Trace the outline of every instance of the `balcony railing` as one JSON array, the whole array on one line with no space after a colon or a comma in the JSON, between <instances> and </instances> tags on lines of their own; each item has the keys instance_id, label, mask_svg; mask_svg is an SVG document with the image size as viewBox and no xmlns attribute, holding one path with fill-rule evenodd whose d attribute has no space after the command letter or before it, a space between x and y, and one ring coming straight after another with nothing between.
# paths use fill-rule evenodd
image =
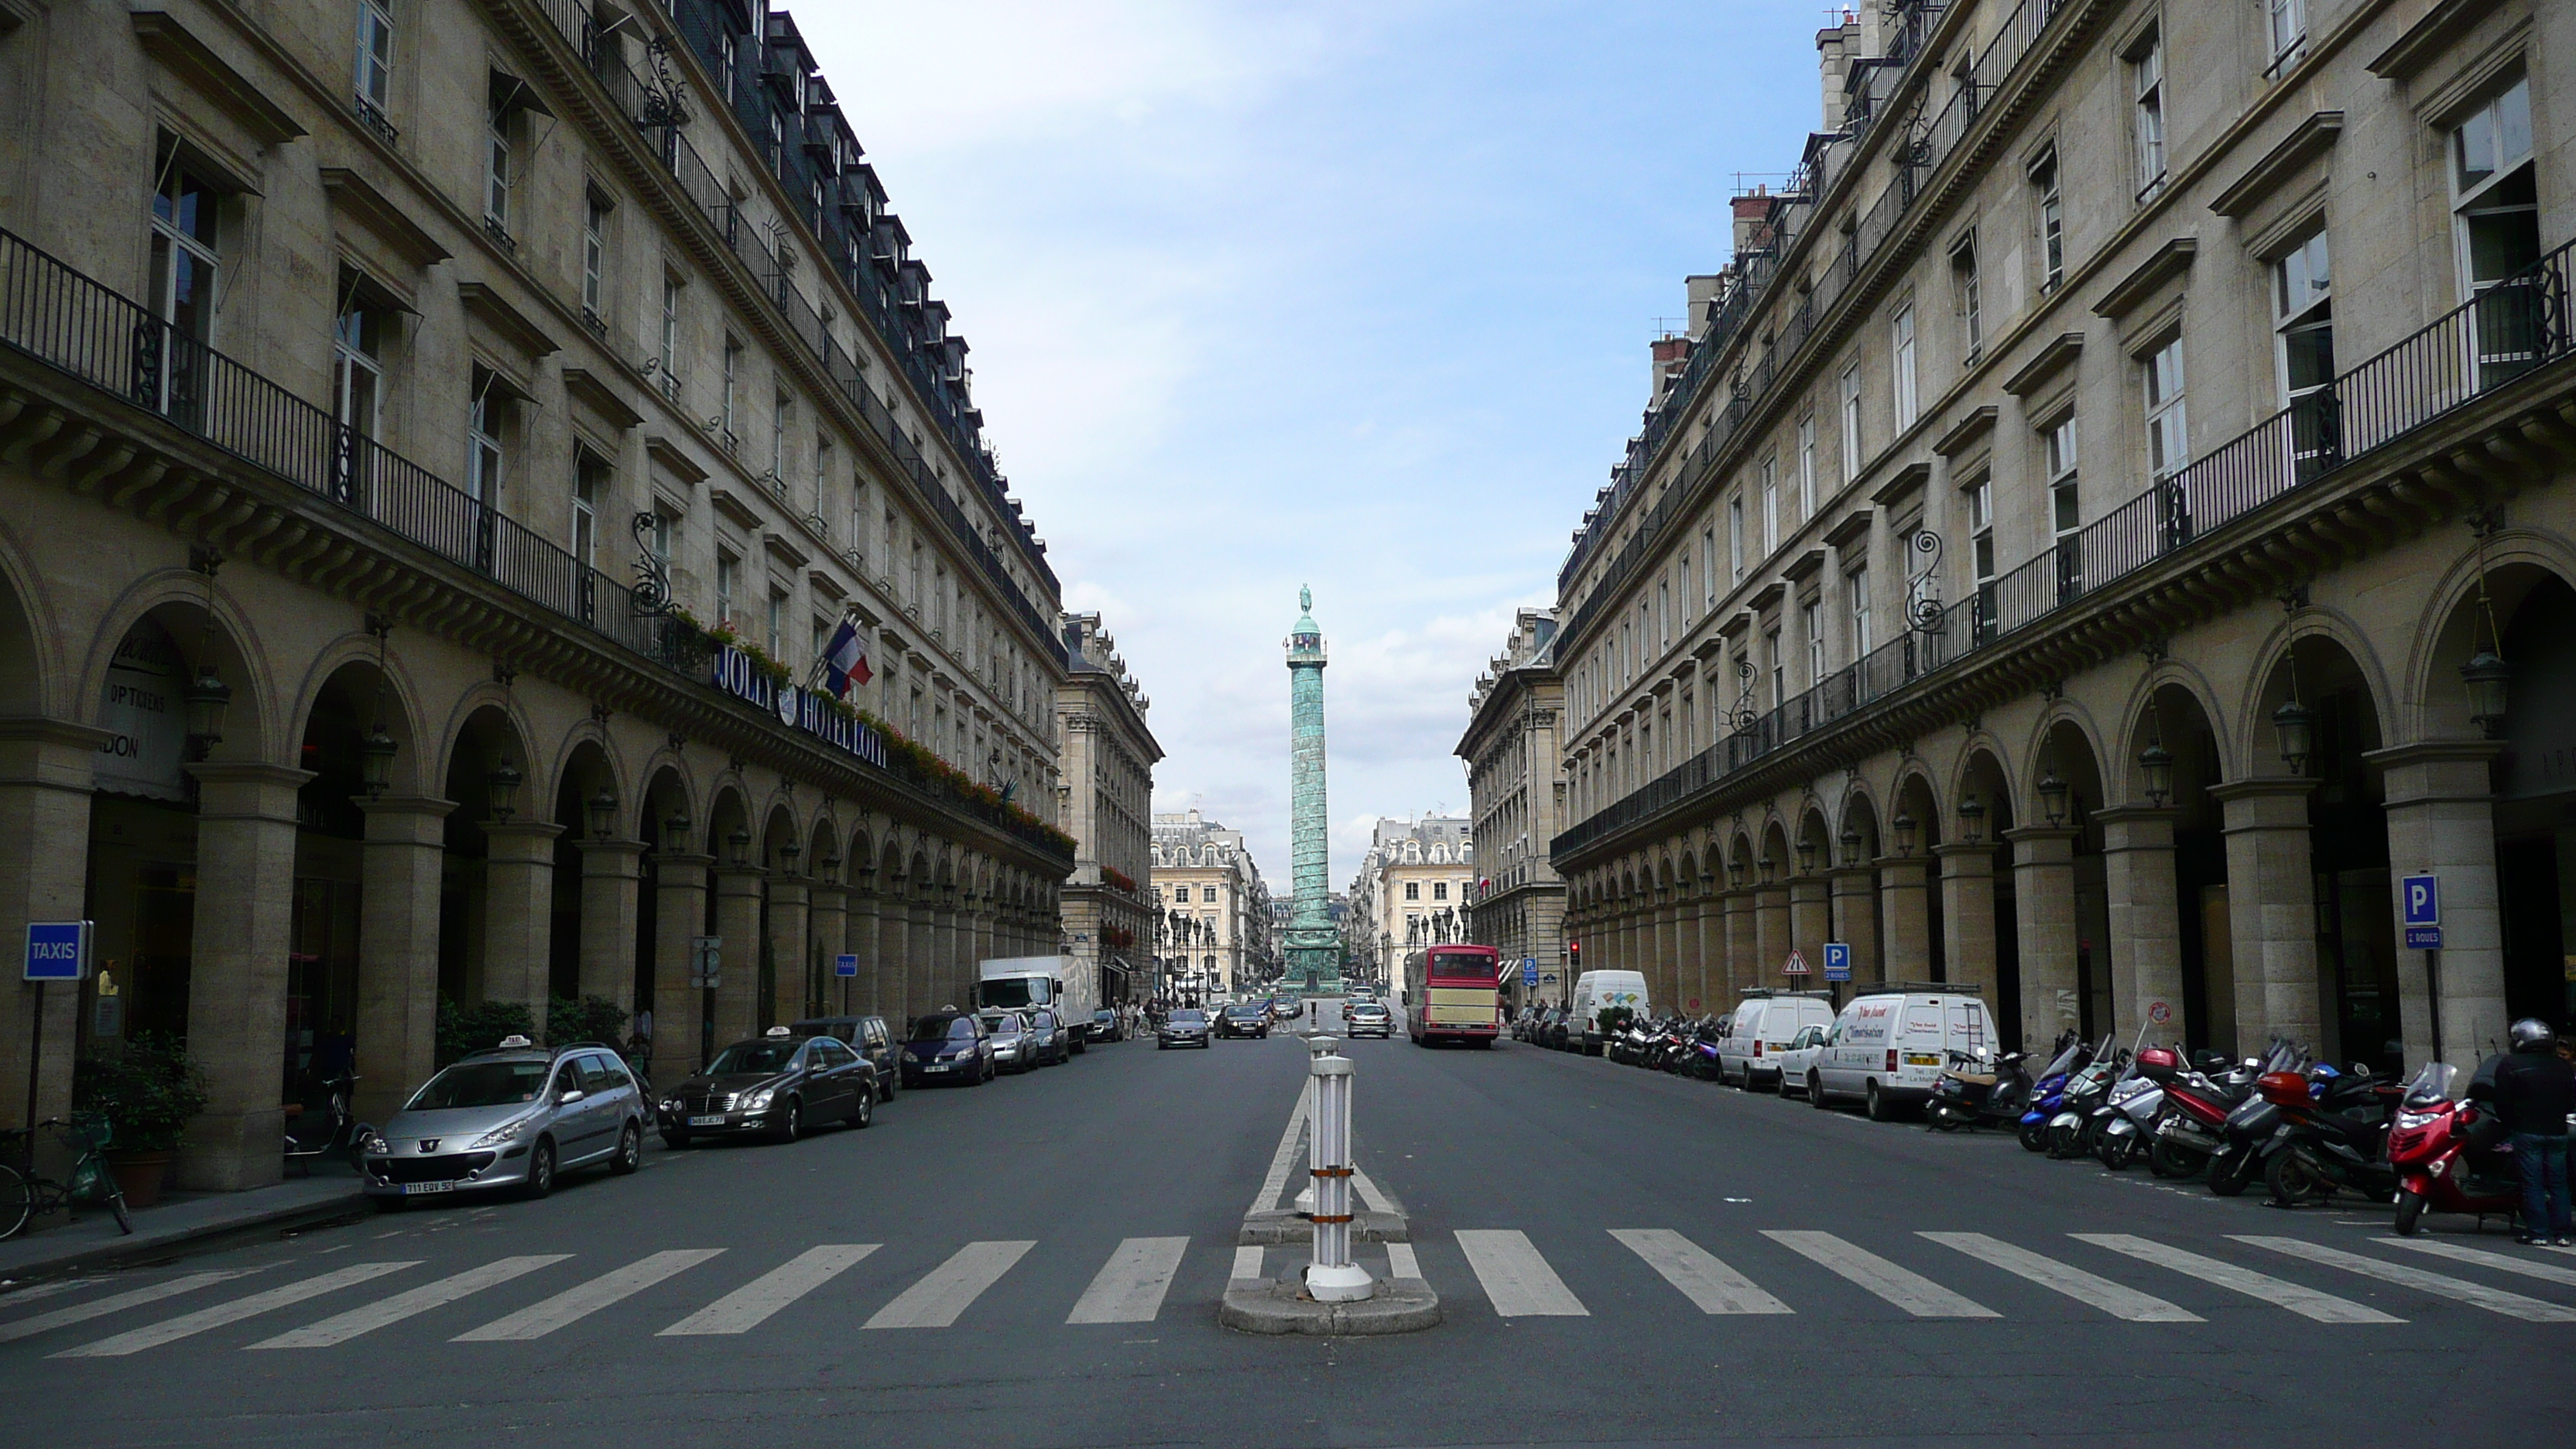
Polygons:
<instances>
[{"instance_id":1,"label":"balcony railing","mask_svg":"<svg viewBox=\"0 0 2576 1449\"><path fill-rule=\"evenodd\" d=\"M1559 860L1724 782L1795 740L1866 708L1917 679L1962 660L2181 550L2209 532L2313 484L2354 461L2537 369L2565 361L2576 348L2571 338L2571 242L2210 452L2028 561L1778 707L1556 837L1550 851Z\"/></svg>"}]
</instances>

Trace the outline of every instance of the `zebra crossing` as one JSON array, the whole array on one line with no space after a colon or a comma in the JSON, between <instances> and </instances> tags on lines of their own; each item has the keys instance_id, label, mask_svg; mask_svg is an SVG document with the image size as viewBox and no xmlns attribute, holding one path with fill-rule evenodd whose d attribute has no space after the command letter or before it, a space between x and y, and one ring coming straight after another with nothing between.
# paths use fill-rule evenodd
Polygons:
<instances>
[{"instance_id":1,"label":"zebra crossing","mask_svg":"<svg viewBox=\"0 0 2576 1449\"><path fill-rule=\"evenodd\" d=\"M2286 1235L2229 1234L2189 1248L2129 1233L2071 1233L2036 1242L1946 1229L1874 1235L1868 1245L1833 1230L1771 1229L1703 1240L1673 1228L1568 1229L1539 1239L1519 1229L1471 1228L1366 1250L1368 1266L1395 1278L1429 1278L1453 1304L1452 1321L1594 1318L1596 1312L1655 1311L1653 1293L1669 1290L1676 1309L1713 1318L1813 1315L1829 1319L1962 1320L2047 1316L2052 1303L2117 1323L2194 1325L2243 1300L2321 1324L2367 1327L2454 1311L2543 1325L2576 1322L2576 1264L2434 1238L2357 1237L2346 1248ZM982 1240L917 1255L888 1254L917 1266L892 1273L865 1273L885 1243L818 1243L779 1261L754 1261L756 1249L661 1248L621 1262L599 1253L538 1252L433 1268L418 1257L338 1264L284 1262L188 1272L131 1287L105 1276L0 1296L0 1346L29 1341L31 1353L56 1359L123 1359L156 1351L329 1350L369 1335L409 1333L461 1346L531 1342L583 1326L655 1339L754 1335L793 1309L842 1315L868 1330L941 1332L1010 1300L1018 1312L1035 1307L1068 1329L1171 1321L1213 1306L1215 1283L1290 1272L1303 1249L1236 1247L1171 1235L1122 1239L1066 1306L1031 1303L1034 1239Z\"/></svg>"}]
</instances>

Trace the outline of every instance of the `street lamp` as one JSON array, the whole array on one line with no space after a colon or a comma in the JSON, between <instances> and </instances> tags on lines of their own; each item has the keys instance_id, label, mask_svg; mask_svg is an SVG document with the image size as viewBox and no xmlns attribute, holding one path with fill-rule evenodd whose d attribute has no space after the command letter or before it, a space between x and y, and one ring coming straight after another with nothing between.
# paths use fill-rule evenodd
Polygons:
<instances>
[{"instance_id":1,"label":"street lamp","mask_svg":"<svg viewBox=\"0 0 2576 1449\"><path fill-rule=\"evenodd\" d=\"M728 851L728 862L732 868L741 869L748 866L751 838L747 829L738 826L726 836Z\"/></svg>"},{"instance_id":2,"label":"street lamp","mask_svg":"<svg viewBox=\"0 0 2576 1449\"><path fill-rule=\"evenodd\" d=\"M797 862L801 855L801 848L791 840L780 847L777 853L780 861L780 870L782 874L792 876L796 873Z\"/></svg>"},{"instance_id":3,"label":"street lamp","mask_svg":"<svg viewBox=\"0 0 2576 1449\"><path fill-rule=\"evenodd\" d=\"M684 811L676 811L663 821L662 847L666 852L680 853L686 850L693 823Z\"/></svg>"},{"instance_id":4,"label":"street lamp","mask_svg":"<svg viewBox=\"0 0 2576 1449\"><path fill-rule=\"evenodd\" d=\"M2470 719L2489 737L2495 736L2505 719L2511 666L2491 649L2482 648L2459 670L2467 690Z\"/></svg>"},{"instance_id":5,"label":"street lamp","mask_svg":"<svg viewBox=\"0 0 2576 1449\"><path fill-rule=\"evenodd\" d=\"M491 820L506 824L514 816L517 797L523 781L521 773L504 758L486 777L488 806Z\"/></svg>"},{"instance_id":6,"label":"street lamp","mask_svg":"<svg viewBox=\"0 0 2576 1449\"><path fill-rule=\"evenodd\" d=\"M2052 827L2062 826L2068 812L2070 786L2051 769L2045 773L2037 788L2043 802L2043 811Z\"/></svg>"},{"instance_id":7,"label":"street lamp","mask_svg":"<svg viewBox=\"0 0 2576 1449\"><path fill-rule=\"evenodd\" d=\"M1847 867L1854 867L1861 864L1860 851L1865 839L1855 826L1847 825L1839 837L1843 864Z\"/></svg>"},{"instance_id":8,"label":"street lamp","mask_svg":"<svg viewBox=\"0 0 2576 1449\"><path fill-rule=\"evenodd\" d=\"M1965 796L1958 808L1963 843L1974 846L1980 842L1986 809L1976 795L1972 793Z\"/></svg>"},{"instance_id":9,"label":"street lamp","mask_svg":"<svg viewBox=\"0 0 2576 1449\"><path fill-rule=\"evenodd\" d=\"M615 826L618 800L612 789L604 785L586 803L586 815L590 835L593 840L604 841L610 839Z\"/></svg>"},{"instance_id":10,"label":"street lamp","mask_svg":"<svg viewBox=\"0 0 2576 1449\"><path fill-rule=\"evenodd\" d=\"M197 677L184 693L188 736L194 758L204 759L211 746L222 741L232 690L219 676L212 662L208 660L200 665Z\"/></svg>"},{"instance_id":11,"label":"street lamp","mask_svg":"<svg viewBox=\"0 0 2576 1449\"><path fill-rule=\"evenodd\" d=\"M371 799L381 797L389 786L391 766L400 746L379 723L360 745L362 787Z\"/></svg>"},{"instance_id":12,"label":"street lamp","mask_svg":"<svg viewBox=\"0 0 2576 1449\"><path fill-rule=\"evenodd\" d=\"M1809 875L1813 873L1818 852L1818 844L1811 838L1802 836L1796 846L1800 875Z\"/></svg>"},{"instance_id":13,"label":"street lamp","mask_svg":"<svg viewBox=\"0 0 2576 1449\"><path fill-rule=\"evenodd\" d=\"M2161 809L2172 794L2174 757L2158 743L2150 743L2138 756L2145 783L2145 790L2153 806Z\"/></svg>"},{"instance_id":14,"label":"street lamp","mask_svg":"<svg viewBox=\"0 0 2576 1449\"><path fill-rule=\"evenodd\" d=\"M1775 857L1766 854L1758 860L1758 867L1761 883L1767 885L1774 883L1778 876L1779 863Z\"/></svg>"},{"instance_id":15,"label":"street lamp","mask_svg":"<svg viewBox=\"0 0 2576 1449\"><path fill-rule=\"evenodd\" d=\"M1901 809L1891 822L1899 857L1910 857L1917 840L1918 822L1909 814Z\"/></svg>"},{"instance_id":16,"label":"street lamp","mask_svg":"<svg viewBox=\"0 0 2576 1449\"><path fill-rule=\"evenodd\" d=\"M2278 738L2280 756L2292 776L2305 776L2312 751L2315 714L2294 697L2274 711L2272 718Z\"/></svg>"}]
</instances>

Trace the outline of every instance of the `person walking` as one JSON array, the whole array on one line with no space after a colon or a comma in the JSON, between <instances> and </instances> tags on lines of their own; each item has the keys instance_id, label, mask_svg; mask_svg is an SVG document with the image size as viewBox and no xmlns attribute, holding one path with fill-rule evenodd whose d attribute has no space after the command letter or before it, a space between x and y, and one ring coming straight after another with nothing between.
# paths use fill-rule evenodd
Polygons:
<instances>
[{"instance_id":1,"label":"person walking","mask_svg":"<svg viewBox=\"0 0 2576 1449\"><path fill-rule=\"evenodd\" d=\"M2522 1176L2525 1200L2522 1244L2570 1245L2576 1226L2571 1226L2568 1117L2576 1108L2576 1067L2558 1053L2552 1031L2546 1023L2528 1017L2510 1026L2510 1051L2495 1073L2496 1105Z\"/></svg>"}]
</instances>

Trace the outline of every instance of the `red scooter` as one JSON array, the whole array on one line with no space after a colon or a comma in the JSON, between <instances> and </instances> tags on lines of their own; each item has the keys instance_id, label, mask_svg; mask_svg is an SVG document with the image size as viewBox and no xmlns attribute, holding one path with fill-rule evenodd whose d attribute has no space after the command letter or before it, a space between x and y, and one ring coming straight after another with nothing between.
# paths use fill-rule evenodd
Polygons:
<instances>
[{"instance_id":1,"label":"red scooter","mask_svg":"<svg viewBox=\"0 0 2576 1449\"><path fill-rule=\"evenodd\" d=\"M2448 1095L2458 1068L2439 1062L2426 1065L2410 1083L2387 1138L2387 1156L2398 1177L2396 1228L2401 1235L2414 1235L2425 1211L2513 1217L2521 1206L2520 1176L2487 1109L2478 1101L2455 1101Z\"/></svg>"}]
</instances>

